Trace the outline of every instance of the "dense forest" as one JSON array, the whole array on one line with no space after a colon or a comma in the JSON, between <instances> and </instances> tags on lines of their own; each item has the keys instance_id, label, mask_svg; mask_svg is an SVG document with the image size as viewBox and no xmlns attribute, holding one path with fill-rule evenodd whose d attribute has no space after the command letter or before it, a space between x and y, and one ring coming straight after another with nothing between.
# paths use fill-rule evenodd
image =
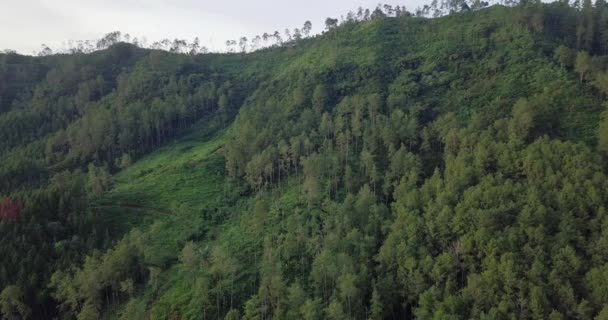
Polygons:
<instances>
[{"instance_id":1,"label":"dense forest","mask_svg":"<svg viewBox=\"0 0 608 320\"><path fill-rule=\"evenodd\" d=\"M410 13L405 8L385 6L348 13L343 19L327 19L324 33L311 36L309 22L286 38L277 32L259 36L266 45L228 40L226 53L210 53L190 43L165 41L148 48L112 32L93 47L54 54L49 50L37 57L5 52L0 58L0 318L14 319L608 319L608 77L608 5L602 0L571 3L526 1L489 6L484 1L435 3Z\"/></svg>"}]
</instances>

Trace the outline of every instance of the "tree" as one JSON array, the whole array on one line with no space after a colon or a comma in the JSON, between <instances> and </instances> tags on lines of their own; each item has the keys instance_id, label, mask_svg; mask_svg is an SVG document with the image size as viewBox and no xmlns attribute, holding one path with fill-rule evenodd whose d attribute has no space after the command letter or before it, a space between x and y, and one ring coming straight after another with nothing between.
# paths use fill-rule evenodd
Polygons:
<instances>
[{"instance_id":1,"label":"tree","mask_svg":"<svg viewBox=\"0 0 608 320\"><path fill-rule=\"evenodd\" d=\"M227 48L227 52L232 53L235 51L235 47L237 43L236 40L227 40L225 43Z\"/></svg>"},{"instance_id":2,"label":"tree","mask_svg":"<svg viewBox=\"0 0 608 320\"><path fill-rule=\"evenodd\" d=\"M329 91L327 87L323 84L318 84L315 88L313 92L312 100L313 106L317 112L322 112L324 111L329 99Z\"/></svg>"},{"instance_id":3,"label":"tree","mask_svg":"<svg viewBox=\"0 0 608 320\"><path fill-rule=\"evenodd\" d=\"M307 20L304 24L304 25L302 29L302 33L303 33L305 37L309 37L312 29L312 24L311 22Z\"/></svg>"},{"instance_id":4,"label":"tree","mask_svg":"<svg viewBox=\"0 0 608 320\"><path fill-rule=\"evenodd\" d=\"M31 311L29 307L24 302L25 295L20 287L14 286L7 286L0 294L0 312L3 316L3 318L10 319L20 318L23 319L29 319L31 315Z\"/></svg>"},{"instance_id":5,"label":"tree","mask_svg":"<svg viewBox=\"0 0 608 320\"><path fill-rule=\"evenodd\" d=\"M170 52L177 53L184 53L187 47L187 43L186 40L175 38L177 39L174 39L169 50Z\"/></svg>"},{"instance_id":6,"label":"tree","mask_svg":"<svg viewBox=\"0 0 608 320\"><path fill-rule=\"evenodd\" d=\"M292 37L291 32L287 27L284 32L286 41L289 42L293 41L292 40Z\"/></svg>"},{"instance_id":7,"label":"tree","mask_svg":"<svg viewBox=\"0 0 608 320\"><path fill-rule=\"evenodd\" d=\"M512 118L509 127L509 131L511 139L514 140L523 141L528 135L530 131L534 124L534 113L533 108L528 101L524 99L520 99L513 107L512 114Z\"/></svg>"},{"instance_id":8,"label":"tree","mask_svg":"<svg viewBox=\"0 0 608 320\"><path fill-rule=\"evenodd\" d=\"M282 38L279 32L280 31L275 31L273 35L273 37L275 40L275 45L280 46L283 42Z\"/></svg>"},{"instance_id":9,"label":"tree","mask_svg":"<svg viewBox=\"0 0 608 320\"><path fill-rule=\"evenodd\" d=\"M395 11L394 10L392 6L393 5L385 4L384 3L383 7L386 14L386 15L390 16L394 14Z\"/></svg>"},{"instance_id":10,"label":"tree","mask_svg":"<svg viewBox=\"0 0 608 320\"><path fill-rule=\"evenodd\" d=\"M349 11L346 17L346 23L354 23L356 20L356 15L353 11Z\"/></svg>"},{"instance_id":11,"label":"tree","mask_svg":"<svg viewBox=\"0 0 608 320\"><path fill-rule=\"evenodd\" d=\"M98 196L109 190L109 189L113 182L113 178L105 167L97 167L91 163L88 168L88 185L89 189L93 194Z\"/></svg>"},{"instance_id":12,"label":"tree","mask_svg":"<svg viewBox=\"0 0 608 320\"><path fill-rule=\"evenodd\" d=\"M211 254L211 264L209 271L215 278L217 282L217 286L218 293L216 297L217 313L221 312L222 308L219 300L223 298L225 286L228 286L230 291L230 301L229 308L233 309L234 287L234 281L239 268L239 262L221 247L217 246L212 249Z\"/></svg>"},{"instance_id":13,"label":"tree","mask_svg":"<svg viewBox=\"0 0 608 320\"><path fill-rule=\"evenodd\" d=\"M338 24L338 19L331 18L327 17L325 21L326 31L330 31L336 28Z\"/></svg>"},{"instance_id":14,"label":"tree","mask_svg":"<svg viewBox=\"0 0 608 320\"><path fill-rule=\"evenodd\" d=\"M594 75L593 85L597 88L606 96L608 96L608 72L604 71L599 72Z\"/></svg>"},{"instance_id":15,"label":"tree","mask_svg":"<svg viewBox=\"0 0 608 320\"><path fill-rule=\"evenodd\" d=\"M307 299L305 303L300 307L300 312L302 315L302 319L307 320L318 320L323 318L321 313L322 309L322 302L320 298L316 298L314 299Z\"/></svg>"},{"instance_id":16,"label":"tree","mask_svg":"<svg viewBox=\"0 0 608 320\"><path fill-rule=\"evenodd\" d=\"M224 320L240 320L241 318L239 311L234 309L231 309L226 315L224 318Z\"/></svg>"},{"instance_id":17,"label":"tree","mask_svg":"<svg viewBox=\"0 0 608 320\"><path fill-rule=\"evenodd\" d=\"M353 314L353 307L357 305L355 300L358 295L358 289L356 285L356 281L357 279L355 275L350 273L346 273L342 275L337 279L337 286L339 290L341 298L346 302L348 309L348 313L352 318Z\"/></svg>"},{"instance_id":18,"label":"tree","mask_svg":"<svg viewBox=\"0 0 608 320\"><path fill-rule=\"evenodd\" d=\"M288 319L297 319L302 318L302 313L300 309L303 307L306 302L306 293L297 282L288 288L288 302L287 315L286 313Z\"/></svg>"},{"instance_id":19,"label":"tree","mask_svg":"<svg viewBox=\"0 0 608 320\"><path fill-rule=\"evenodd\" d=\"M598 150L606 156L608 156L608 112L604 111L601 115L598 130Z\"/></svg>"},{"instance_id":20,"label":"tree","mask_svg":"<svg viewBox=\"0 0 608 320\"><path fill-rule=\"evenodd\" d=\"M119 42L121 37L121 32L119 31L115 31L107 34L101 39L97 42L96 47L99 50L105 49Z\"/></svg>"},{"instance_id":21,"label":"tree","mask_svg":"<svg viewBox=\"0 0 608 320\"><path fill-rule=\"evenodd\" d=\"M569 67L573 66L575 58L574 51L569 48L565 46L561 45L555 50L554 57L558 62L559 62L562 67Z\"/></svg>"},{"instance_id":22,"label":"tree","mask_svg":"<svg viewBox=\"0 0 608 320\"><path fill-rule=\"evenodd\" d=\"M302 39L302 35L300 29L296 28L295 28L293 32L293 39L296 41L300 41Z\"/></svg>"},{"instance_id":23,"label":"tree","mask_svg":"<svg viewBox=\"0 0 608 320\"><path fill-rule=\"evenodd\" d=\"M596 28L596 36L595 40L597 49L599 54L605 55L608 51L608 7L605 0L597 0L595 6L596 16L595 20Z\"/></svg>"},{"instance_id":24,"label":"tree","mask_svg":"<svg viewBox=\"0 0 608 320\"><path fill-rule=\"evenodd\" d=\"M246 37L241 37L239 40L239 46L241 50L242 53L245 53L247 50L248 38Z\"/></svg>"},{"instance_id":25,"label":"tree","mask_svg":"<svg viewBox=\"0 0 608 320\"><path fill-rule=\"evenodd\" d=\"M42 44L41 47L42 47L41 51L38 54L38 56L49 56L53 54L53 50L48 46L46 44Z\"/></svg>"},{"instance_id":26,"label":"tree","mask_svg":"<svg viewBox=\"0 0 608 320\"><path fill-rule=\"evenodd\" d=\"M577 49L584 50L590 52L593 50L594 38L595 33L594 32L594 15L593 6L591 0L583 0L583 5L578 24L576 32L577 40Z\"/></svg>"},{"instance_id":27,"label":"tree","mask_svg":"<svg viewBox=\"0 0 608 320\"><path fill-rule=\"evenodd\" d=\"M99 319L99 313L100 313L97 307L91 303L85 303L84 305L78 314L77 319L80 320L95 320Z\"/></svg>"},{"instance_id":28,"label":"tree","mask_svg":"<svg viewBox=\"0 0 608 320\"><path fill-rule=\"evenodd\" d=\"M386 15L383 10L381 6L379 4L372 13L371 16L372 19L382 18L386 17Z\"/></svg>"},{"instance_id":29,"label":"tree","mask_svg":"<svg viewBox=\"0 0 608 320\"><path fill-rule=\"evenodd\" d=\"M128 168L132 163L132 161L131 157L128 153L124 153L118 160L117 158L117 167L124 169Z\"/></svg>"},{"instance_id":30,"label":"tree","mask_svg":"<svg viewBox=\"0 0 608 320\"><path fill-rule=\"evenodd\" d=\"M189 52L190 55L194 55L199 53L201 48L200 45L200 41L198 37L196 37L189 47L190 51Z\"/></svg>"},{"instance_id":31,"label":"tree","mask_svg":"<svg viewBox=\"0 0 608 320\"><path fill-rule=\"evenodd\" d=\"M376 286L374 285L370 303L369 318L371 320L382 320L383 318L384 309L382 303L381 298Z\"/></svg>"},{"instance_id":32,"label":"tree","mask_svg":"<svg viewBox=\"0 0 608 320\"><path fill-rule=\"evenodd\" d=\"M332 299L326 310L327 316L328 319L333 320L344 320L348 319L348 318L343 309L343 307L341 303L336 299Z\"/></svg>"},{"instance_id":33,"label":"tree","mask_svg":"<svg viewBox=\"0 0 608 320\"><path fill-rule=\"evenodd\" d=\"M401 17L405 15L407 14L403 12L401 8L402 7L397 5L394 10L395 16L396 17Z\"/></svg>"},{"instance_id":34,"label":"tree","mask_svg":"<svg viewBox=\"0 0 608 320\"><path fill-rule=\"evenodd\" d=\"M252 40L251 49L253 52L261 47L262 37L258 35Z\"/></svg>"},{"instance_id":35,"label":"tree","mask_svg":"<svg viewBox=\"0 0 608 320\"><path fill-rule=\"evenodd\" d=\"M188 268L193 268L197 266L199 262L200 256L198 249L195 243L189 240L184 246L179 257L180 262Z\"/></svg>"},{"instance_id":36,"label":"tree","mask_svg":"<svg viewBox=\"0 0 608 320\"><path fill-rule=\"evenodd\" d=\"M588 52L584 51L579 51L576 56L575 71L579 74L581 82L587 79L588 74L592 69L592 62L591 57Z\"/></svg>"},{"instance_id":37,"label":"tree","mask_svg":"<svg viewBox=\"0 0 608 320\"><path fill-rule=\"evenodd\" d=\"M304 177L303 188L308 202L311 206L315 204L320 200L321 194L321 181L320 183L322 173L321 162L321 157L315 153L303 160L303 171Z\"/></svg>"}]
</instances>

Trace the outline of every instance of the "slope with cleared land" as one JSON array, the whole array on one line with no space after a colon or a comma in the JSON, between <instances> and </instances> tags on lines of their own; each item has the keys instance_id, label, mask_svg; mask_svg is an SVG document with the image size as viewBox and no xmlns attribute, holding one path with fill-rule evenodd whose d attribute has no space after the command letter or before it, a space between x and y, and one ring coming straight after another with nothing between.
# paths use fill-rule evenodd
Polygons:
<instances>
[{"instance_id":1,"label":"slope with cleared land","mask_svg":"<svg viewBox=\"0 0 608 320\"><path fill-rule=\"evenodd\" d=\"M59 110L50 125L23 137L16 146L0 142L0 175L19 180L18 194L30 205L23 220L0 222L0 228L22 231L49 256L23 259L22 270L36 270L33 265L51 266L37 279L30 280L23 271L8 292L40 306L35 315L52 312L67 318L186 319L601 319L608 314L608 254L607 176L608 124L605 109L608 47L603 42L605 3L580 11L565 4L526 3L512 9L500 6L431 19L416 17L384 18L346 22L322 35L285 46L244 54L184 56L117 45L106 51L78 57L98 68L76 72L88 85L75 86L67 75L83 63L67 55L66 66L58 67L51 60L24 60L23 70L54 68L45 79L23 77L25 83L40 81L36 93L13 106L26 105L0 116L0 122L20 123L46 105ZM25 251L12 230L5 247ZM44 285L49 291L37 296L31 292ZM0 269L0 285L11 271ZM48 311L43 308L57 303L60 309ZM29 161L21 161L28 154L38 154ZM15 252L4 259L19 259ZM57 173L44 170L53 165Z\"/></svg>"}]
</instances>

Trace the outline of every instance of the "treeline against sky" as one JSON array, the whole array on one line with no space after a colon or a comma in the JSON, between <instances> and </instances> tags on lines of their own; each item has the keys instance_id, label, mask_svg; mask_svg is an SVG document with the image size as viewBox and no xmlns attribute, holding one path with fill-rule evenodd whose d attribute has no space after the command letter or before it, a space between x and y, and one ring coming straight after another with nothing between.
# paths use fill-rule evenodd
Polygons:
<instances>
[{"instance_id":1,"label":"treeline against sky","mask_svg":"<svg viewBox=\"0 0 608 320\"><path fill-rule=\"evenodd\" d=\"M114 44L121 42L130 43L141 48L167 51L182 54L189 54L224 53L249 52L265 48L294 44L299 41L314 36L312 32L312 24L308 19L302 26L292 29L286 28L282 32L278 30L257 35L250 38L243 36L236 39L230 39L225 41L225 48L210 48L201 43L200 39L197 37L190 42L186 39L164 39L151 42L145 37L136 37L120 31L113 31L96 40L71 40L66 42L63 48L52 48L45 44L41 44L41 49L32 55L41 56L56 54L90 53L99 50L103 50ZM437 17L454 12L482 9L489 6L491 2L476 0L453 0L440 2L436 0L427 5L417 8L411 13L405 6L384 4L379 4L373 9L359 7L356 11L352 10L338 19L329 17L325 20L324 32L343 24L349 23L369 21L376 18L389 17L415 16L422 17ZM516 5L516 1L506 0L495 3L511 6ZM13 52L8 49L4 52Z\"/></svg>"}]
</instances>

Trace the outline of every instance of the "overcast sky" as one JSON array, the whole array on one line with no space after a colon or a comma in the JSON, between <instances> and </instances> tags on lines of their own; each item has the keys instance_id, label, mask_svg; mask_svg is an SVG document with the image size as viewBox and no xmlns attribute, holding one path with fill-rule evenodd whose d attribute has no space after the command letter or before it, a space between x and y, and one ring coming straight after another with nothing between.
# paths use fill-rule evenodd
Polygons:
<instances>
[{"instance_id":1,"label":"overcast sky","mask_svg":"<svg viewBox=\"0 0 608 320\"><path fill-rule=\"evenodd\" d=\"M245 36L249 37L276 30L282 33L286 27L299 29L305 20L313 21L313 32L320 32L326 17L337 17L360 6L371 9L378 4L378 0L302 0L298 1L260 0L172 0L0 0L0 49L12 49L25 54L29 54L40 49L40 45L44 43L54 48L60 48L69 40L97 39L109 32L116 30L141 38L145 36L150 43L165 38L177 38L191 40L198 36L202 44L212 48L222 48L225 40ZM425 0L386 0L385 3L404 5L411 11Z\"/></svg>"}]
</instances>

